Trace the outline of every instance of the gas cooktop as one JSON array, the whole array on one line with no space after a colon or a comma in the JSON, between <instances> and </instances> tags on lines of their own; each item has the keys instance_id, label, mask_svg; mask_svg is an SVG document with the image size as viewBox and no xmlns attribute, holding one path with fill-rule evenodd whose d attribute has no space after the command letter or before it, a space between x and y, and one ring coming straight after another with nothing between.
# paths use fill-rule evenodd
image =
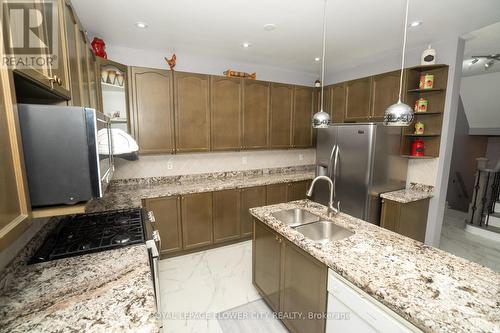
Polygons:
<instances>
[{"instance_id":1,"label":"gas cooktop","mask_svg":"<svg viewBox=\"0 0 500 333\"><path fill-rule=\"evenodd\" d=\"M143 211L140 209L128 210L110 211L102 213L85 214L70 216L62 219L56 228L46 239L43 244L30 261L31 264L74 256L132 245L145 242L145 232L143 222Z\"/></svg>"}]
</instances>

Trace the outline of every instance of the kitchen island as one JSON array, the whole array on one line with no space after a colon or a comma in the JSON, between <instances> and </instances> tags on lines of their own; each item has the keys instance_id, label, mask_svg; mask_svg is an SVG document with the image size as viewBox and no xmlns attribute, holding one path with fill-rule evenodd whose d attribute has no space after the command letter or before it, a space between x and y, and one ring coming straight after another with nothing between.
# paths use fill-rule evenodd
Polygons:
<instances>
[{"instance_id":1,"label":"kitchen island","mask_svg":"<svg viewBox=\"0 0 500 333\"><path fill-rule=\"evenodd\" d=\"M293 244L332 270L419 329L425 332L499 332L500 322L500 275L492 270L382 228L345 214L341 213L332 218L328 217L326 207L307 200L286 203L250 209L252 215L287 241ZM320 245L273 217L272 213L293 208L301 208L351 231L353 235L341 240ZM336 310L328 308L329 312Z\"/></svg>"}]
</instances>

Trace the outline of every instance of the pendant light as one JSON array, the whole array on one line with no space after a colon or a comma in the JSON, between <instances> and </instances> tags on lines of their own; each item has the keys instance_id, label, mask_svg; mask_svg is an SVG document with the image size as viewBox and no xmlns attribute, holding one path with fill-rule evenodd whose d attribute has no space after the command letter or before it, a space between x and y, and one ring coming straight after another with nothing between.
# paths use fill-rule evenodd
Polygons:
<instances>
[{"instance_id":1,"label":"pendant light","mask_svg":"<svg viewBox=\"0 0 500 333\"><path fill-rule=\"evenodd\" d=\"M327 5L327 0L325 0L324 3L323 31L323 38L322 55L321 62L322 60L321 73L321 91L320 95L321 95L320 111L314 114L313 118L312 123L313 128L327 128L330 123L330 115L323 111L324 101L323 94L324 96L324 83L325 61L326 37L326 22L327 17L326 13Z\"/></svg>"},{"instance_id":2,"label":"pendant light","mask_svg":"<svg viewBox=\"0 0 500 333\"><path fill-rule=\"evenodd\" d=\"M399 95L398 102L390 106L385 110L384 121L384 125L389 126L408 126L412 123L414 118L414 114L412 108L408 105L402 102L402 94L403 78L405 58L405 54L407 35L408 18L409 6L409 0L407 0L406 5L406 11L404 29L403 47L402 56L402 61L400 78Z\"/></svg>"}]
</instances>

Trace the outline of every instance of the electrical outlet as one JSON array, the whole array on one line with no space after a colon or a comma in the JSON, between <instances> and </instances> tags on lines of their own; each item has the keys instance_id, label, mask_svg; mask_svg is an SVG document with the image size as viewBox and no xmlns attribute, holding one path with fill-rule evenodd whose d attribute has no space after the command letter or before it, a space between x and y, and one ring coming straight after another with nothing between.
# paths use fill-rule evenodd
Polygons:
<instances>
[{"instance_id":1,"label":"electrical outlet","mask_svg":"<svg viewBox=\"0 0 500 333\"><path fill-rule=\"evenodd\" d=\"M168 161L167 164L167 168L168 170L172 170L173 168L173 163L170 161Z\"/></svg>"},{"instance_id":2,"label":"electrical outlet","mask_svg":"<svg viewBox=\"0 0 500 333\"><path fill-rule=\"evenodd\" d=\"M244 165L248 163L248 159L247 156L243 156L242 159L242 164L244 164Z\"/></svg>"},{"instance_id":3,"label":"electrical outlet","mask_svg":"<svg viewBox=\"0 0 500 333\"><path fill-rule=\"evenodd\" d=\"M304 159L304 155L303 154L299 154L299 161L305 160Z\"/></svg>"}]
</instances>

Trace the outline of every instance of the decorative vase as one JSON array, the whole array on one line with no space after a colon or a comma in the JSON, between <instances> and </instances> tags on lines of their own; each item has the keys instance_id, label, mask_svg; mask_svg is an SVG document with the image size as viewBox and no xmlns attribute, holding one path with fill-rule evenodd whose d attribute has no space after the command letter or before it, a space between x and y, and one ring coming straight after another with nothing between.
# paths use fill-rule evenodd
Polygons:
<instances>
[{"instance_id":1,"label":"decorative vase","mask_svg":"<svg viewBox=\"0 0 500 333\"><path fill-rule=\"evenodd\" d=\"M109 83L113 85L115 84L117 74L116 71L112 70L108 70L109 79Z\"/></svg>"},{"instance_id":2,"label":"decorative vase","mask_svg":"<svg viewBox=\"0 0 500 333\"><path fill-rule=\"evenodd\" d=\"M107 59L107 55L105 49L105 43L102 39L95 37L91 43L92 48L96 56L98 56L102 58Z\"/></svg>"},{"instance_id":3,"label":"decorative vase","mask_svg":"<svg viewBox=\"0 0 500 333\"><path fill-rule=\"evenodd\" d=\"M101 78L102 82L107 83L109 75L108 70L104 69L103 69L101 71Z\"/></svg>"},{"instance_id":4,"label":"decorative vase","mask_svg":"<svg viewBox=\"0 0 500 333\"><path fill-rule=\"evenodd\" d=\"M121 73L117 73L116 78L116 83L121 87L123 87L124 81L124 75Z\"/></svg>"}]
</instances>

